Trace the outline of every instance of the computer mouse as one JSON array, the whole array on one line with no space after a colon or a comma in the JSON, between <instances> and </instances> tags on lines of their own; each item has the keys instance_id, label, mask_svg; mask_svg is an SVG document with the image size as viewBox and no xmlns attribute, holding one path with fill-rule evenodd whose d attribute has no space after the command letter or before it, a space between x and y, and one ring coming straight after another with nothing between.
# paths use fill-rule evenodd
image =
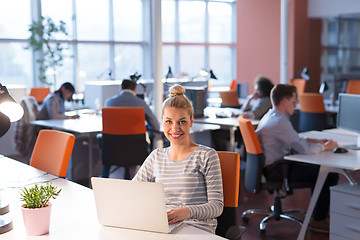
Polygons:
<instances>
[{"instance_id":1,"label":"computer mouse","mask_svg":"<svg viewBox=\"0 0 360 240\"><path fill-rule=\"evenodd\" d=\"M347 153L348 151L346 148L338 147L334 149L333 152L336 153Z\"/></svg>"}]
</instances>

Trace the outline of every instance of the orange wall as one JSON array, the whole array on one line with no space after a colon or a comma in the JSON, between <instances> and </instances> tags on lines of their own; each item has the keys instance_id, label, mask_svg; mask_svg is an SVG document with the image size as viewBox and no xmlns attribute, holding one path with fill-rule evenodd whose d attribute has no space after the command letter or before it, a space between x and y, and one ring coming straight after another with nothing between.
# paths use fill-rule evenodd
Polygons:
<instances>
[{"instance_id":1,"label":"orange wall","mask_svg":"<svg viewBox=\"0 0 360 240\"><path fill-rule=\"evenodd\" d=\"M237 82L248 82L249 86L248 91L250 94L253 90L253 81L256 76L263 75L269 77L275 83L279 83L280 69L280 0L237 0Z\"/></svg>"},{"instance_id":2,"label":"orange wall","mask_svg":"<svg viewBox=\"0 0 360 240\"><path fill-rule=\"evenodd\" d=\"M258 75L263 75L268 77L276 84L280 82L280 46L281 0L237 0L237 82L249 82L249 93L253 91L253 79ZM293 78L301 69L309 64L309 21L307 15L307 0L300 1L289 1L289 12L288 61L288 79Z\"/></svg>"}]
</instances>

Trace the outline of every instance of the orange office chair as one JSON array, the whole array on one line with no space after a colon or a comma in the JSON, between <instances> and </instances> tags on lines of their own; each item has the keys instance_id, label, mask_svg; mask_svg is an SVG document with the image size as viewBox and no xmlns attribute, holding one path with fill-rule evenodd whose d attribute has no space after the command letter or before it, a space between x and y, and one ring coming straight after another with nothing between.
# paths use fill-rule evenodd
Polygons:
<instances>
[{"instance_id":1,"label":"orange office chair","mask_svg":"<svg viewBox=\"0 0 360 240\"><path fill-rule=\"evenodd\" d=\"M218 156L219 156L222 175L223 190L224 198L224 209L222 214L217 218L218 222L218 225L216 230L216 234L220 236L225 237L228 239L234 239L239 240L246 229L245 227L241 226L237 226L237 212L239 192L240 170L240 157L238 153L233 152L221 151L217 151Z\"/></svg>"},{"instance_id":2,"label":"orange office chair","mask_svg":"<svg viewBox=\"0 0 360 240\"><path fill-rule=\"evenodd\" d=\"M236 79L233 79L230 85L230 90L235 90L236 92L237 88L237 84Z\"/></svg>"},{"instance_id":3,"label":"orange office chair","mask_svg":"<svg viewBox=\"0 0 360 240\"><path fill-rule=\"evenodd\" d=\"M264 170L265 159L257 136L254 128L250 121L241 116L238 117L240 130L243 138L247 154L247 158L245 172L244 184L247 190L257 195L260 191L265 190L272 194L275 192L273 205L270 206L267 210L259 209L251 209L247 210L242 213L242 221L247 224L249 220L248 215L253 214L263 214L268 215L262 219L259 226L261 235L265 235L266 225L269 220L274 219L278 221L282 219L288 219L302 224L303 220L291 215L294 213L299 212L305 214L305 210L297 209L282 211L281 199L292 194L292 189L299 188L310 188L312 183L300 182L294 182L288 181L287 174L287 160L282 160L278 161L282 168L282 181L272 181L266 178L267 167ZM284 193L280 193L281 189Z\"/></svg>"},{"instance_id":4,"label":"orange office chair","mask_svg":"<svg viewBox=\"0 0 360 240\"><path fill-rule=\"evenodd\" d=\"M302 78L296 78L291 80L287 83L295 86L297 90L297 94L299 95L305 92L306 82L306 80Z\"/></svg>"},{"instance_id":5,"label":"orange office chair","mask_svg":"<svg viewBox=\"0 0 360 240\"><path fill-rule=\"evenodd\" d=\"M65 178L69 162L72 152L75 140L75 136L72 134L60 131L54 130L40 130L39 134L36 141L31 157L30 161L30 165L36 168L54 175Z\"/></svg>"},{"instance_id":6,"label":"orange office chair","mask_svg":"<svg viewBox=\"0 0 360 240\"><path fill-rule=\"evenodd\" d=\"M347 84L347 86L346 93L353 94L360 94L360 80L349 80Z\"/></svg>"},{"instance_id":7,"label":"orange office chair","mask_svg":"<svg viewBox=\"0 0 360 240\"><path fill-rule=\"evenodd\" d=\"M300 112L299 117L299 131L301 132L313 130L318 130L320 131L326 128L326 112L323 98L322 94L318 93L303 93L299 95Z\"/></svg>"},{"instance_id":8,"label":"orange office chair","mask_svg":"<svg viewBox=\"0 0 360 240\"><path fill-rule=\"evenodd\" d=\"M229 91L223 91L219 92L220 96L222 100L221 107L229 107L240 108L241 106L241 104L239 102L237 92L236 90L231 90Z\"/></svg>"},{"instance_id":9,"label":"orange office chair","mask_svg":"<svg viewBox=\"0 0 360 240\"><path fill-rule=\"evenodd\" d=\"M33 87L32 89L31 87L30 94L28 95L35 97L35 98L38 103L42 103L45 98L50 92L50 88L48 87Z\"/></svg>"},{"instance_id":10,"label":"orange office chair","mask_svg":"<svg viewBox=\"0 0 360 240\"><path fill-rule=\"evenodd\" d=\"M125 179L130 179L129 167L132 166L141 165L148 155L148 144L146 140L146 130L144 109L141 107L104 107L102 110L102 119L103 123L101 151L102 161L103 165L109 166L113 165L125 167ZM103 172L103 177L109 177L109 167L106 173Z\"/></svg>"}]
</instances>

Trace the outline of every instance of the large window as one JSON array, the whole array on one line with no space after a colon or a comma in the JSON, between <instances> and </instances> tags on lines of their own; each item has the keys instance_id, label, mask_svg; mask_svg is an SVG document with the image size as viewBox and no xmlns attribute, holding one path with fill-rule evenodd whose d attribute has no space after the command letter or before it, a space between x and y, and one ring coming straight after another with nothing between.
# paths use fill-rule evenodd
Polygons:
<instances>
[{"instance_id":1,"label":"large window","mask_svg":"<svg viewBox=\"0 0 360 240\"><path fill-rule=\"evenodd\" d=\"M37 78L36 60L40 55L33 55L32 50L26 48L30 34L28 30L32 20L42 16L52 18L55 22L64 21L69 35L57 40L66 46L64 64L56 70L56 85L51 87L55 91L63 82L68 81L73 83L78 91L83 91L86 82L94 80L117 79L123 79L136 72L142 75L144 79L152 78L152 60L150 47L151 33L151 0L13 0L0 3L0 74L1 84L23 84L28 87L44 85ZM219 80L214 84L227 85L235 76L235 32L235 1L207 0L162 0L161 5L163 53L162 64L164 77L170 65L175 77L185 75L191 78L196 77L201 69L212 70ZM53 72L48 72L51 83Z\"/></svg>"},{"instance_id":2,"label":"large window","mask_svg":"<svg viewBox=\"0 0 360 240\"><path fill-rule=\"evenodd\" d=\"M218 79L218 81L213 81L213 85L228 85L235 76L235 35L234 31L235 27L235 3L231 1L191 0L162 0L162 39L164 44L163 51L163 71L166 75L169 65L175 76L186 76L193 78L198 76L200 70L212 70Z\"/></svg>"},{"instance_id":3,"label":"large window","mask_svg":"<svg viewBox=\"0 0 360 240\"><path fill-rule=\"evenodd\" d=\"M351 14L332 18L324 19L323 24L322 43L323 47L322 58L321 65L322 63L322 81L326 81L330 89L327 91L326 96L334 93L336 97L338 92L345 92L347 84L347 80L360 79L360 14Z\"/></svg>"},{"instance_id":4,"label":"large window","mask_svg":"<svg viewBox=\"0 0 360 240\"><path fill-rule=\"evenodd\" d=\"M16 0L12 1L2 1L0 8L0 53L1 51L0 60L0 84L22 84L27 86L31 86L32 73L31 58L31 51L25 49L27 42L26 40L29 36L28 30L30 23L30 1Z\"/></svg>"}]
</instances>

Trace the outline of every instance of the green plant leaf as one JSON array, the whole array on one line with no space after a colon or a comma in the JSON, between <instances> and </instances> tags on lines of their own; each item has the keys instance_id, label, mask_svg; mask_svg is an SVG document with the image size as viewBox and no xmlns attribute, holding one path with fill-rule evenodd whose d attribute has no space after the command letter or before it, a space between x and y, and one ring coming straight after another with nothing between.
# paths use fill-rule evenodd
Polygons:
<instances>
[{"instance_id":1,"label":"green plant leaf","mask_svg":"<svg viewBox=\"0 0 360 240\"><path fill-rule=\"evenodd\" d=\"M39 208L47 206L48 203L51 198L55 199L59 194L61 191L61 189L57 189L57 187L48 182L46 185L47 186L41 185L40 186L37 182L33 187L28 188L24 187L25 188L20 189L20 193L21 197L20 200L26 202L22 205L27 208Z\"/></svg>"}]
</instances>

